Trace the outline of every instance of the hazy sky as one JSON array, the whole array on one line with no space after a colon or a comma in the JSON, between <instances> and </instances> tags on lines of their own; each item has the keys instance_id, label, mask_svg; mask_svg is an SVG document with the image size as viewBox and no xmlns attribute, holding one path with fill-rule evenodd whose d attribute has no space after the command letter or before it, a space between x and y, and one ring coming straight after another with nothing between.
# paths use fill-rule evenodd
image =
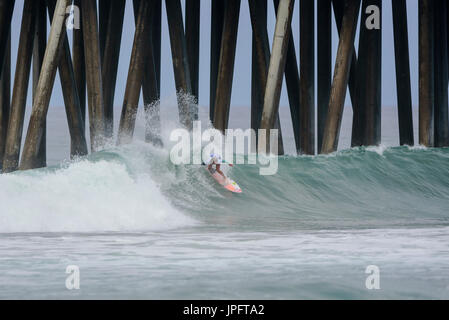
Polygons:
<instances>
[{"instance_id":1,"label":"hazy sky","mask_svg":"<svg viewBox=\"0 0 449 320\"><path fill-rule=\"evenodd\" d=\"M243 0L241 6L237 48L231 106L250 106L251 70L251 26L249 14L248 2ZM382 100L383 106L396 106L396 89L393 34L391 7L391 1L383 1L383 46L382 50L383 54L382 81ZM201 0L200 73L199 104L207 107L209 103L210 28L210 0ZM134 23L132 2L128 0L125 12L125 18L115 100L115 105L122 105L134 33ZM407 0L408 14L409 35L413 104L417 106L418 78L418 0ZM165 7L163 4L162 13L162 73L161 93L162 99L173 97L175 90L173 71ZM23 4L23 0L17 0L15 8L12 27L12 39L13 53L17 52ZM299 1L296 1L292 26L298 59L299 57ZM59 79L57 77L51 101L51 106L63 106L63 99ZM268 30L271 43L275 23L275 19L272 1L268 0ZM338 39L334 20L333 23L333 61L335 61L335 55L338 44ZM281 99L281 106L288 106L288 101L284 83ZM27 106L31 106L31 90L29 90ZM16 58L15 53L12 58L13 72L15 68ZM68 37L72 37L71 31Z\"/></svg>"}]
</instances>

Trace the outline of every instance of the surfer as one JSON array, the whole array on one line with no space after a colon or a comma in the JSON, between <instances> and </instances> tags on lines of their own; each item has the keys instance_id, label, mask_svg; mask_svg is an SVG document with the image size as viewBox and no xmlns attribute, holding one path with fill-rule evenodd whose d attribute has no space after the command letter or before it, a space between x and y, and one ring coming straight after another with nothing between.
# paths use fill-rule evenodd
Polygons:
<instances>
[{"instance_id":1,"label":"surfer","mask_svg":"<svg viewBox=\"0 0 449 320\"><path fill-rule=\"evenodd\" d=\"M211 153L209 156L209 158L207 164L208 169L211 173L212 175L215 171L217 172L226 179L228 179L227 178L224 173L220 170L220 167L222 163L222 159L220 154L216 153ZM234 166L231 164L229 164L230 167ZM212 167L215 166L215 168Z\"/></svg>"}]
</instances>

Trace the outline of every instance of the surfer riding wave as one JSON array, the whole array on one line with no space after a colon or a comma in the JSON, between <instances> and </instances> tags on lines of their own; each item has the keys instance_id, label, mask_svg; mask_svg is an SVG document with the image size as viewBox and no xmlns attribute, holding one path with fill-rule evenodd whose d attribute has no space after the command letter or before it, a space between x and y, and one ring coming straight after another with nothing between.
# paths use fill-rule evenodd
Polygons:
<instances>
[{"instance_id":1,"label":"surfer riding wave","mask_svg":"<svg viewBox=\"0 0 449 320\"><path fill-rule=\"evenodd\" d=\"M207 167L210 173L213 174L216 172L218 172L223 178L227 179L227 178L220 168L222 163L222 158L220 154L216 153L211 153L206 163L203 164L208 166ZM233 165L229 163L228 165L232 167ZM214 167L215 165L215 169Z\"/></svg>"}]
</instances>

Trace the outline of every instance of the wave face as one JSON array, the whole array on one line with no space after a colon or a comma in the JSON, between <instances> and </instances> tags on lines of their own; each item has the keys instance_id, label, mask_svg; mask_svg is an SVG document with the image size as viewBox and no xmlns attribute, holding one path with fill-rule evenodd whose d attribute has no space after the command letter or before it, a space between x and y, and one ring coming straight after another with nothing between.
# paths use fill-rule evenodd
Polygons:
<instances>
[{"instance_id":1,"label":"wave face","mask_svg":"<svg viewBox=\"0 0 449 320\"><path fill-rule=\"evenodd\" d=\"M443 150L404 147L396 148L377 147L346 150L330 156L287 156L279 158L279 169L277 174L272 176L259 176L259 166L241 165L227 171L230 176L238 182L245 192L240 196L230 194L216 187L208 178L207 173L198 172L199 168L189 167L178 168L178 176L182 176L179 183L165 183L165 187L176 205L184 208L209 223L213 223L245 227L312 229L347 228L370 228L400 226L424 226L446 224L449 220L449 149Z\"/></svg>"},{"instance_id":2,"label":"wave face","mask_svg":"<svg viewBox=\"0 0 449 320\"><path fill-rule=\"evenodd\" d=\"M169 160L169 150L155 148L139 141L129 146L109 149L72 162L49 168L3 175L0 176L0 233L21 232L62 232L147 231L201 225L252 230L269 229L273 230L408 227L447 225L449 221L449 149L399 148L362 148L342 151L330 156L286 156L279 159L279 172L272 176L260 176L258 165L242 165L224 169L245 191L240 195L232 194L218 186L201 166L189 165L174 166Z\"/></svg>"}]
</instances>

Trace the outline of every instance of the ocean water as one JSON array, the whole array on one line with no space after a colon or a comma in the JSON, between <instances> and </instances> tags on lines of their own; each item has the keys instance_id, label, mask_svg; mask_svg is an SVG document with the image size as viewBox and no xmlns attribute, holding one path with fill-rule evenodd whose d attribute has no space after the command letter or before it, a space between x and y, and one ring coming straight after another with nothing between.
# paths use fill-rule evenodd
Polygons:
<instances>
[{"instance_id":1,"label":"ocean water","mask_svg":"<svg viewBox=\"0 0 449 320\"><path fill-rule=\"evenodd\" d=\"M112 143L103 150L80 159L68 160L69 142L63 108L54 108L49 112L48 168L0 175L0 299L88 299L101 298L124 299L430 299L449 299L449 150L417 147L398 147L396 112L392 107L383 109L383 145L377 147L349 149L351 109L345 112L339 152L326 156L293 156L292 132L287 108L281 109L284 141L288 155L280 157L277 175L259 176L259 165L241 165L224 169L243 189L242 195L232 194L216 185L203 168L193 165L174 165L169 161L170 149L169 133L176 127L175 97L162 102L164 148L157 148L142 142L142 116L138 120L135 142L119 148ZM249 124L249 108L236 107L231 110L231 127L247 128ZM66 289L67 269L70 264L79 267L80 290ZM367 289L367 266L376 266L379 271L379 289ZM201 107L201 118L206 128L207 110Z\"/></svg>"}]
</instances>

